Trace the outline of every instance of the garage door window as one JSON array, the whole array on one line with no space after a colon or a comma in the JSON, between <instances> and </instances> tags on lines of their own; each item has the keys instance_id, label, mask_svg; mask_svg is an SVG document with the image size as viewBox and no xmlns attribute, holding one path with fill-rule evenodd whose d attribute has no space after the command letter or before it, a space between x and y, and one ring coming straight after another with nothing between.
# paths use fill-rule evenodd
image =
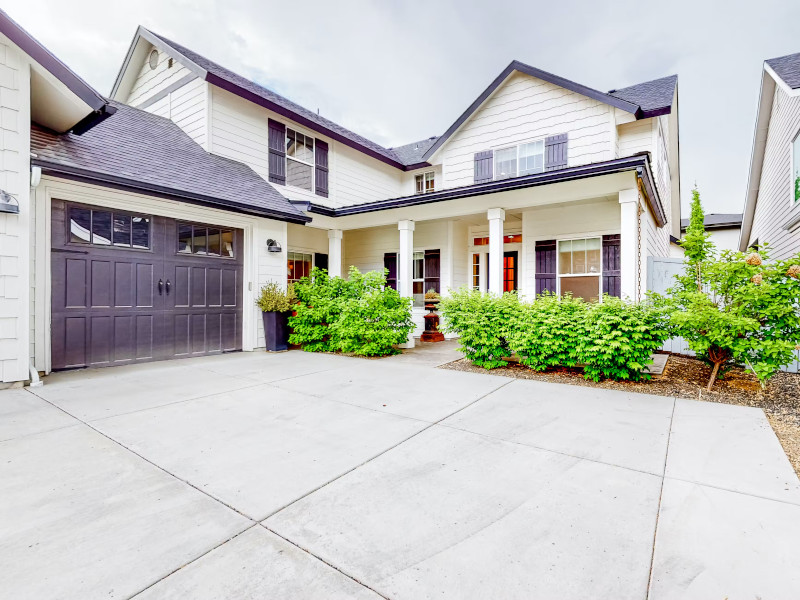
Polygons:
<instances>
[{"instance_id":1,"label":"garage door window","mask_svg":"<svg viewBox=\"0 0 800 600\"><path fill-rule=\"evenodd\" d=\"M234 258L233 237L233 231L197 225L178 223L178 253L185 254L191 254L229 258Z\"/></svg>"},{"instance_id":2,"label":"garage door window","mask_svg":"<svg viewBox=\"0 0 800 600\"><path fill-rule=\"evenodd\" d=\"M127 248L150 249L150 216L134 215L86 208L72 207L70 211L69 228L70 226L69 239L71 243L82 243L100 246L114 246Z\"/></svg>"}]
</instances>

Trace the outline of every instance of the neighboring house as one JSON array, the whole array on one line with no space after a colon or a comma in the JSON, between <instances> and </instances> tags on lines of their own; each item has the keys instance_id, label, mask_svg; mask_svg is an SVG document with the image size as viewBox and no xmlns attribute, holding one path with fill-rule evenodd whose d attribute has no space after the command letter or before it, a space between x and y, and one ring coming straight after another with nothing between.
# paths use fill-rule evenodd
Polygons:
<instances>
[{"instance_id":1,"label":"neighboring house","mask_svg":"<svg viewBox=\"0 0 800 600\"><path fill-rule=\"evenodd\" d=\"M769 244L771 258L785 259L800 252L800 53L764 61L756 123L741 234L738 246L742 252L751 246Z\"/></svg>"},{"instance_id":2,"label":"neighboring house","mask_svg":"<svg viewBox=\"0 0 800 600\"><path fill-rule=\"evenodd\" d=\"M742 213L728 214L718 214L713 213L705 215L704 226L706 230L710 235L709 239L716 247L718 251L725 250L738 250L742 219ZM687 228L690 220L686 218L681 220L681 235L685 234Z\"/></svg>"},{"instance_id":3,"label":"neighboring house","mask_svg":"<svg viewBox=\"0 0 800 600\"><path fill-rule=\"evenodd\" d=\"M20 316L3 323L9 357L2 381L26 379L29 360L35 370L111 365L263 347L263 329L254 301L263 283L298 280L315 265L344 276L351 265L363 270L388 268L390 285L415 301L414 317L421 326L423 292L468 286L485 291L517 290L529 299L546 290L594 299L605 293L639 299L645 291L647 256L669 256L671 236L680 235L677 77L673 76L605 93L513 61L442 135L394 148L384 148L162 37L139 28L107 101L81 81L83 95L93 98L85 120L66 99L72 119L55 124L47 120L58 112L55 105L37 117L36 102L59 100L31 82L31 101L16 123L19 157L14 173L21 214L0 216L4 265L15 265L17 276L4 268L6 313ZM1 24L8 52L35 70L34 59L58 61L7 18ZM41 181L24 186L31 165L42 170ZM80 81L59 62L61 78ZM4 233L22 231L13 243Z\"/></svg>"}]
</instances>

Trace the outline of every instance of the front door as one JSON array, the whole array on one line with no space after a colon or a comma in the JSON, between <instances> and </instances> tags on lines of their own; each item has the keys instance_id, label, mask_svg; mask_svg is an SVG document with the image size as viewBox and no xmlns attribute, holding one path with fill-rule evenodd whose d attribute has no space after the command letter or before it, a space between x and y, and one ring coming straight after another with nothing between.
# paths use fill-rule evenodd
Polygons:
<instances>
[{"instance_id":1,"label":"front door","mask_svg":"<svg viewBox=\"0 0 800 600\"><path fill-rule=\"evenodd\" d=\"M503 292L509 292L516 291L518 287L518 251L505 251L504 256L503 283Z\"/></svg>"}]
</instances>

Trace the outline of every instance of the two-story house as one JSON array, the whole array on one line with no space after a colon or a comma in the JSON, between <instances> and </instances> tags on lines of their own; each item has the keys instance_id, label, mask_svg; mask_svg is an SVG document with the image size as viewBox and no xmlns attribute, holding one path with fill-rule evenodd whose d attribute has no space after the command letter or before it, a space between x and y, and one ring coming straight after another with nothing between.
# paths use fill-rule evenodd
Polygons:
<instances>
[{"instance_id":1,"label":"two-story house","mask_svg":"<svg viewBox=\"0 0 800 600\"><path fill-rule=\"evenodd\" d=\"M34 370L109 365L263 347L263 333L254 300L264 282L297 280L316 265L345 276L351 264L363 270L387 268L390 284L415 301L415 318L422 323L422 295L431 288L441 291L467 286L496 293L514 290L531 299L545 290L597 300L605 293L637 299L644 295L647 256L669 256L670 236L680 236L677 78L673 76L605 93L515 61L508 66L442 135L391 149L375 143L163 37L139 27L114 85L108 107L117 113L84 133L31 124L31 164L43 173L30 192L31 269L30 356Z\"/></svg>"},{"instance_id":2,"label":"two-story house","mask_svg":"<svg viewBox=\"0 0 800 600\"><path fill-rule=\"evenodd\" d=\"M754 137L742 225L738 246L741 252L752 246L769 245L771 258L786 259L800 252L800 53L766 60L763 66Z\"/></svg>"}]
</instances>

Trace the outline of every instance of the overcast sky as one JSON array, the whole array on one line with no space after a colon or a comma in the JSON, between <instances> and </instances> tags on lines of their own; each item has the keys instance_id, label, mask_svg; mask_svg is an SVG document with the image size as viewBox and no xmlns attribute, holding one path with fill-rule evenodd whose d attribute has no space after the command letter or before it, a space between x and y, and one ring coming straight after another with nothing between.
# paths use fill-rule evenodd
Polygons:
<instances>
[{"instance_id":1,"label":"overcast sky","mask_svg":"<svg viewBox=\"0 0 800 600\"><path fill-rule=\"evenodd\" d=\"M766 59L800 51L800 3L795 0L650 2L577 2L465 1L375 2L338 0L275 2L252 0L140 0L99 4L83 0L4 0L3 9L100 92L108 94L138 24L190 48L383 145L395 146L442 133L513 58L603 91L677 73L679 77L682 194L684 207L696 182L707 212L741 212L743 205L762 63Z\"/></svg>"}]
</instances>

